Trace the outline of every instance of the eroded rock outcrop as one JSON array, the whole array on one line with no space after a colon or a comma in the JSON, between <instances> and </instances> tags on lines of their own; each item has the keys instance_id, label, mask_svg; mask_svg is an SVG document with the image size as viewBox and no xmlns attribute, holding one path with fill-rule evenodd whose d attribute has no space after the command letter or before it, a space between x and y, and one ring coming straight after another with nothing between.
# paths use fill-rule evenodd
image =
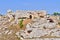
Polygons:
<instances>
[{"instance_id":1,"label":"eroded rock outcrop","mask_svg":"<svg viewBox=\"0 0 60 40\"><path fill-rule=\"evenodd\" d=\"M47 15L47 12L43 10L41 11L24 11L20 10L20 11L13 12L10 10L8 10L6 15L2 16L0 16L0 40L21 40L19 39L26 40L50 40L48 38L53 38L53 39L54 40L54 38L59 38L60 38L60 33L59 35L60 31L60 16L55 16ZM23 26L21 29L19 25L20 19L23 19L23 23L22 21ZM40 39L42 38L46 38L48 39ZM47 16L48 16L48 17L47 18ZM51 40L52 40L52 39L51 39Z\"/></svg>"}]
</instances>

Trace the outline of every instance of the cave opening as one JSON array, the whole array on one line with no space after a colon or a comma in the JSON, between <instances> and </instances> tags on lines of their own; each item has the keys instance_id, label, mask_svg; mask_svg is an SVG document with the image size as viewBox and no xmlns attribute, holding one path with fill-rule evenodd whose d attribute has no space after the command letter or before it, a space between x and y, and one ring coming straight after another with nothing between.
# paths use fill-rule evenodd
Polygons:
<instances>
[{"instance_id":1,"label":"cave opening","mask_svg":"<svg viewBox=\"0 0 60 40\"><path fill-rule=\"evenodd\" d=\"M32 19L32 15L30 15L29 18Z\"/></svg>"}]
</instances>

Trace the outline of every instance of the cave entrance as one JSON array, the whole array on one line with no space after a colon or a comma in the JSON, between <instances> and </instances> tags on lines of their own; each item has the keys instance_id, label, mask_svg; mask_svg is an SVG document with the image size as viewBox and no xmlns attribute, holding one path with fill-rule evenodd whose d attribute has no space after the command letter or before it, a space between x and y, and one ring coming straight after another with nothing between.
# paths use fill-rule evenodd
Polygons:
<instances>
[{"instance_id":1,"label":"cave entrance","mask_svg":"<svg viewBox=\"0 0 60 40\"><path fill-rule=\"evenodd\" d=\"M32 15L30 15L29 18L32 19Z\"/></svg>"}]
</instances>

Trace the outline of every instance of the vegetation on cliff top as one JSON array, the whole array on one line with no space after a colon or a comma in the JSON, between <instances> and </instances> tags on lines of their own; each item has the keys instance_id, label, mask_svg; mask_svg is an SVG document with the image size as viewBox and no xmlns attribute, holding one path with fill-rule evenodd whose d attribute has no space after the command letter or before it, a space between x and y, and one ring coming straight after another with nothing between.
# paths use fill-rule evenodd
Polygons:
<instances>
[{"instance_id":1,"label":"vegetation on cliff top","mask_svg":"<svg viewBox=\"0 0 60 40\"><path fill-rule=\"evenodd\" d=\"M60 15L60 13L58 12L54 12L53 15Z\"/></svg>"}]
</instances>

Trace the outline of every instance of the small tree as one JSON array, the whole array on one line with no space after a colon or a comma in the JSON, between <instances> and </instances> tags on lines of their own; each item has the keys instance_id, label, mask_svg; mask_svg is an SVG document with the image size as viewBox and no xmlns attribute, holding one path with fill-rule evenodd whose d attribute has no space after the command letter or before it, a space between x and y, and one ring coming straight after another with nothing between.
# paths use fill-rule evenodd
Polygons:
<instances>
[{"instance_id":1,"label":"small tree","mask_svg":"<svg viewBox=\"0 0 60 40\"><path fill-rule=\"evenodd\" d=\"M51 14L46 14L49 15Z\"/></svg>"},{"instance_id":2,"label":"small tree","mask_svg":"<svg viewBox=\"0 0 60 40\"><path fill-rule=\"evenodd\" d=\"M60 13L56 12L55 11L53 15L60 15Z\"/></svg>"}]
</instances>

